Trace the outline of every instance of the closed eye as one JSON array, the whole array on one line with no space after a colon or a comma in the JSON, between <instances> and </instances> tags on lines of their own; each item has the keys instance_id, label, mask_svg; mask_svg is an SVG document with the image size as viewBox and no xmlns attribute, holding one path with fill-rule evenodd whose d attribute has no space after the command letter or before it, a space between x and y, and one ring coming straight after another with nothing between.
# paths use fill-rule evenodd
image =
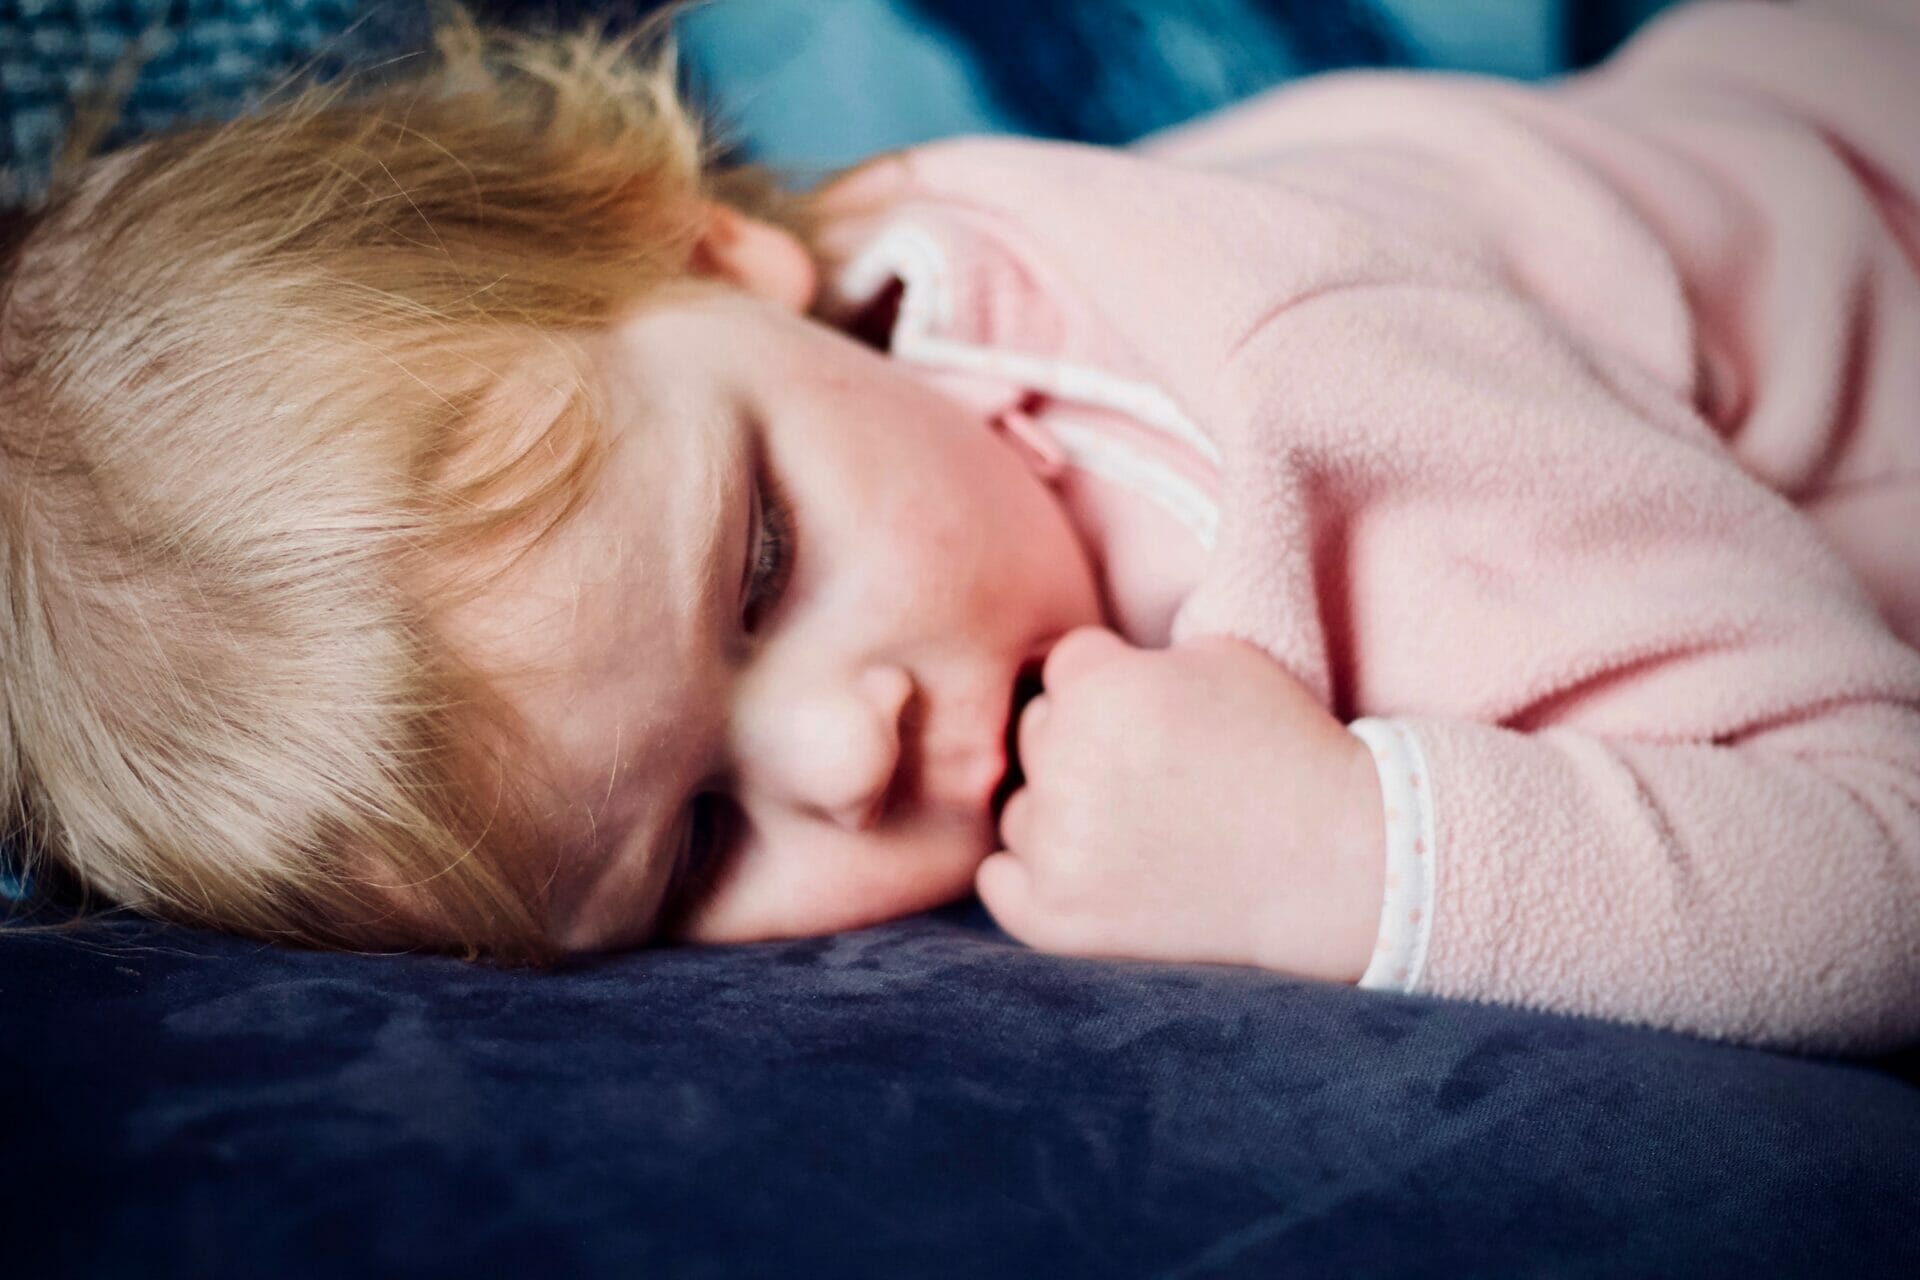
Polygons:
<instances>
[{"instance_id":1,"label":"closed eye","mask_svg":"<svg viewBox=\"0 0 1920 1280\"><path fill-rule=\"evenodd\" d=\"M794 523L790 504L777 479L768 468L762 467L756 479L754 494L756 513L754 539L749 551L745 572L746 584L742 607L742 627L749 634L755 634L778 605L791 577L794 548Z\"/></svg>"},{"instance_id":2,"label":"closed eye","mask_svg":"<svg viewBox=\"0 0 1920 1280\"><path fill-rule=\"evenodd\" d=\"M794 551L794 523L790 501L771 471L763 465L756 468L753 493L753 532L742 569L741 625L747 634L756 634L780 602L791 577ZM724 854L724 845L730 834L730 805L724 796L704 792L691 801L683 826L670 885L667 911L684 910L699 897Z\"/></svg>"}]
</instances>

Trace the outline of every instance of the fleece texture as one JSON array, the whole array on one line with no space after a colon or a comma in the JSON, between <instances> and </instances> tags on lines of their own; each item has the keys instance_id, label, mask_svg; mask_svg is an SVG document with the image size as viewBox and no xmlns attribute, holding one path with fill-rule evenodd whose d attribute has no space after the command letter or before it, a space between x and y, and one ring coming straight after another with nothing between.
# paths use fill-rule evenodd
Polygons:
<instances>
[{"instance_id":1,"label":"fleece texture","mask_svg":"<svg viewBox=\"0 0 1920 1280\"><path fill-rule=\"evenodd\" d=\"M1262 646L1345 720L1378 719L1413 735L1434 842L1420 990L1653 1024L1746 1043L1860 1053L1920 1038L1920 409L1920 17L1899 0L1781 6L1724 0L1681 8L1597 71L1544 87L1463 76L1350 73L1286 88L1124 151L1015 139L962 139L866 164L827 192L828 317L865 325L892 276L891 344L1018 428L1040 455L1072 432L1139 503L1070 501L1110 578L1158 547L1161 565L1127 590L1116 621L1138 640L1230 633Z\"/></svg>"}]
</instances>

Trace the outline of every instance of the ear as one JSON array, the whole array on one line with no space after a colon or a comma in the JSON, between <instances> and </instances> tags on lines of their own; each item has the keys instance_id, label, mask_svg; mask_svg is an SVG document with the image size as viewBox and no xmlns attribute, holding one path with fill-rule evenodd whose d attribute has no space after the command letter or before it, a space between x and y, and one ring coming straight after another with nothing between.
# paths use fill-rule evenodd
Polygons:
<instances>
[{"instance_id":1,"label":"ear","mask_svg":"<svg viewBox=\"0 0 1920 1280\"><path fill-rule=\"evenodd\" d=\"M808 250L795 235L785 229L718 203L709 204L707 224L693 251L690 267L698 275L726 280L752 294L771 300L796 312L805 313L812 304L818 285L817 269Z\"/></svg>"}]
</instances>

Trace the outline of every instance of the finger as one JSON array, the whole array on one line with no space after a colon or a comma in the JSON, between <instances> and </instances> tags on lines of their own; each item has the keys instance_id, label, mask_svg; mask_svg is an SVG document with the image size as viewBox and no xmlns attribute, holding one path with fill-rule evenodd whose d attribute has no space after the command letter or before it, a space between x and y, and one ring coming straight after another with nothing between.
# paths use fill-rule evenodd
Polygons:
<instances>
[{"instance_id":1,"label":"finger","mask_svg":"<svg viewBox=\"0 0 1920 1280\"><path fill-rule=\"evenodd\" d=\"M1008 850L1018 851L1030 848L1033 800L1030 786L1021 786L1013 792L1002 808L998 826L998 832L1001 844Z\"/></svg>"},{"instance_id":2,"label":"finger","mask_svg":"<svg viewBox=\"0 0 1920 1280\"><path fill-rule=\"evenodd\" d=\"M1026 907L1029 900L1027 869L1009 852L1001 851L989 855L975 871L975 890L982 903L1003 929L1022 941Z\"/></svg>"},{"instance_id":3,"label":"finger","mask_svg":"<svg viewBox=\"0 0 1920 1280\"><path fill-rule=\"evenodd\" d=\"M1017 941L1035 949L1051 950L1048 921L1034 903L1029 868L1011 852L1001 851L990 855L980 864L975 873L975 890L982 903L1000 927Z\"/></svg>"},{"instance_id":4,"label":"finger","mask_svg":"<svg viewBox=\"0 0 1920 1280\"><path fill-rule=\"evenodd\" d=\"M1018 941L1034 949L1059 953L1078 951L1076 935L1070 923L1052 916L1035 900L1030 868L1010 851L999 851L986 858L975 872L975 890L982 903L1004 931Z\"/></svg>"},{"instance_id":5,"label":"finger","mask_svg":"<svg viewBox=\"0 0 1920 1280\"><path fill-rule=\"evenodd\" d=\"M1132 646L1114 632L1103 627L1083 626L1067 632L1052 647L1042 667L1042 684L1049 690L1065 686L1106 662L1131 650Z\"/></svg>"},{"instance_id":6,"label":"finger","mask_svg":"<svg viewBox=\"0 0 1920 1280\"><path fill-rule=\"evenodd\" d=\"M1033 698L1022 711L1016 734L1016 748L1022 773L1030 781L1035 775L1035 766L1040 757L1040 734L1050 709L1050 701L1044 693Z\"/></svg>"}]
</instances>

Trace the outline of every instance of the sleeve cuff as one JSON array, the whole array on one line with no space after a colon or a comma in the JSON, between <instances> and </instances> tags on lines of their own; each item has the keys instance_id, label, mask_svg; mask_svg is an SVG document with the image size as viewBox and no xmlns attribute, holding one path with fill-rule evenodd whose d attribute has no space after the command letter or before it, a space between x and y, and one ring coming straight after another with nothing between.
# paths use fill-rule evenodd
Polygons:
<instances>
[{"instance_id":1,"label":"sleeve cuff","mask_svg":"<svg viewBox=\"0 0 1920 1280\"><path fill-rule=\"evenodd\" d=\"M1378 772L1385 809L1387 839L1385 884L1379 932L1371 962L1358 984L1360 988L1404 992L1416 990L1425 967L1431 933L1437 878L1431 775L1424 754L1410 728L1390 720L1362 717L1347 727L1368 748Z\"/></svg>"}]
</instances>

